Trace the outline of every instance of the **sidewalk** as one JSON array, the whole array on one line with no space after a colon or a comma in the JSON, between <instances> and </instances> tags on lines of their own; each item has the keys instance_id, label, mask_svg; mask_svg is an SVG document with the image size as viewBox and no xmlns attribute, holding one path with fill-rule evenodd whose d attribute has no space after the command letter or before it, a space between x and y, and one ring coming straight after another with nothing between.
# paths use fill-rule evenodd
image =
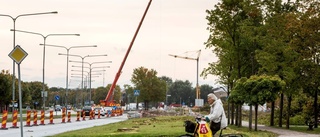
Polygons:
<instances>
[{"instance_id":1,"label":"sidewalk","mask_svg":"<svg viewBox=\"0 0 320 137\"><path fill-rule=\"evenodd\" d=\"M258 130L267 131L269 131L275 133L279 135L279 137L320 137L320 135L314 134L310 134L301 132L293 131L285 129L282 129L270 127L263 125L259 125L257 126ZM250 124L246 121L242 121L242 125L246 127L250 126L248 125ZM253 123L252 128L254 128L254 124Z\"/></svg>"}]
</instances>

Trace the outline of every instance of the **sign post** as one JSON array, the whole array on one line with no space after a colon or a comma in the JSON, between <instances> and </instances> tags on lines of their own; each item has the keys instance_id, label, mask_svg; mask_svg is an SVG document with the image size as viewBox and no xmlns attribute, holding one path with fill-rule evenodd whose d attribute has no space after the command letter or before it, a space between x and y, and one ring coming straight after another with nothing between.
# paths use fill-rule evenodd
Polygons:
<instances>
[{"instance_id":1,"label":"sign post","mask_svg":"<svg viewBox=\"0 0 320 137\"><path fill-rule=\"evenodd\" d=\"M137 98L140 94L140 90L134 90L134 95L136 98L136 109L137 111L139 106L138 103Z\"/></svg>"},{"instance_id":2,"label":"sign post","mask_svg":"<svg viewBox=\"0 0 320 137\"><path fill-rule=\"evenodd\" d=\"M8 56L16 62L18 66L18 79L19 95L19 103L20 119L21 135L23 137L23 127L22 110L22 100L21 85L21 81L20 68L20 64L28 54L18 45L9 53L9 55Z\"/></svg>"}]
</instances>

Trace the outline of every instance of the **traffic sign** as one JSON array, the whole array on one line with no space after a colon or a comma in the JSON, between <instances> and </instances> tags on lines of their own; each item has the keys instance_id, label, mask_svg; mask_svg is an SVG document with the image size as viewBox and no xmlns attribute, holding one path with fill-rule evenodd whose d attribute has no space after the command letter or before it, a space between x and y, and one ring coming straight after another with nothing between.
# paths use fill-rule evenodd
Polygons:
<instances>
[{"instance_id":1,"label":"traffic sign","mask_svg":"<svg viewBox=\"0 0 320 137\"><path fill-rule=\"evenodd\" d=\"M15 47L9 54L9 57L14 60L17 64L20 64L23 60L28 54L18 45L16 46Z\"/></svg>"},{"instance_id":2,"label":"traffic sign","mask_svg":"<svg viewBox=\"0 0 320 137\"><path fill-rule=\"evenodd\" d=\"M58 96L57 94L55 97L56 100L59 100L60 98L59 94Z\"/></svg>"},{"instance_id":3,"label":"traffic sign","mask_svg":"<svg viewBox=\"0 0 320 137\"><path fill-rule=\"evenodd\" d=\"M134 90L134 96L139 96L140 92L140 90Z\"/></svg>"}]
</instances>

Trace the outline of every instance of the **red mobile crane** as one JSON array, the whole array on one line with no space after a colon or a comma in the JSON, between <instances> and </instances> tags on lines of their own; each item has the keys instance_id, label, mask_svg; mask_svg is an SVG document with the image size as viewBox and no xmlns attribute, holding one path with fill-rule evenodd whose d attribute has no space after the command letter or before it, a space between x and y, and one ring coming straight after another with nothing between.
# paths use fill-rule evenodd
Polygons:
<instances>
[{"instance_id":1,"label":"red mobile crane","mask_svg":"<svg viewBox=\"0 0 320 137\"><path fill-rule=\"evenodd\" d=\"M149 8L151 4L152 0L150 0L145 11L141 20L136 31L132 40L128 48L124 58L117 73L116 74L115 78L111 86L105 99L106 100L100 100L100 104L103 106L113 106L117 104L114 104L113 97L112 95L117 82L119 78L123 67L129 54L136 37L139 31L144 19Z\"/></svg>"}]
</instances>

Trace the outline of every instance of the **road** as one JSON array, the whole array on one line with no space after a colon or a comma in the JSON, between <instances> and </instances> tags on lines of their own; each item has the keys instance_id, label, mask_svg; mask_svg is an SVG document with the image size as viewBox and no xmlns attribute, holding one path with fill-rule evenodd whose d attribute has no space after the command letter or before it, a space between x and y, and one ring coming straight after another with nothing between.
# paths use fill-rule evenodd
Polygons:
<instances>
[{"instance_id":1,"label":"road","mask_svg":"<svg viewBox=\"0 0 320 137\"><path fill-rule=\"evenodd\" d=\"M50 123L48 119L47 118L44 122L45 125L39 125L40 123L39 119L36 123L40 126L25 127L26 124L24 120L23 124L23 128L22 126L23 133L23 137L36 137L53 136L53 135L69 131L98 126L122 121L127 120L127 115L125 114L121 116L111 117L101 117L99 120L96 115L95 119L89 120L87 116L85 121L83 121L81 117L79 122L75 120L77 120L76 116L71 118L71 122L67 122L67 118L65 119L65 123L62 123L62 119L61 118L57 119L54 119L53 122L55 124L48 124ZM0 136L3 137L21 137L21 131L20 122L16 123L19 128L9 128L12 127L12 123L10 122L11 123L7 123L6 127L9 129L5 130L0 130ZM33 125L34 123L32 120L30 125Z\"/></svg>"}]
</instances>

